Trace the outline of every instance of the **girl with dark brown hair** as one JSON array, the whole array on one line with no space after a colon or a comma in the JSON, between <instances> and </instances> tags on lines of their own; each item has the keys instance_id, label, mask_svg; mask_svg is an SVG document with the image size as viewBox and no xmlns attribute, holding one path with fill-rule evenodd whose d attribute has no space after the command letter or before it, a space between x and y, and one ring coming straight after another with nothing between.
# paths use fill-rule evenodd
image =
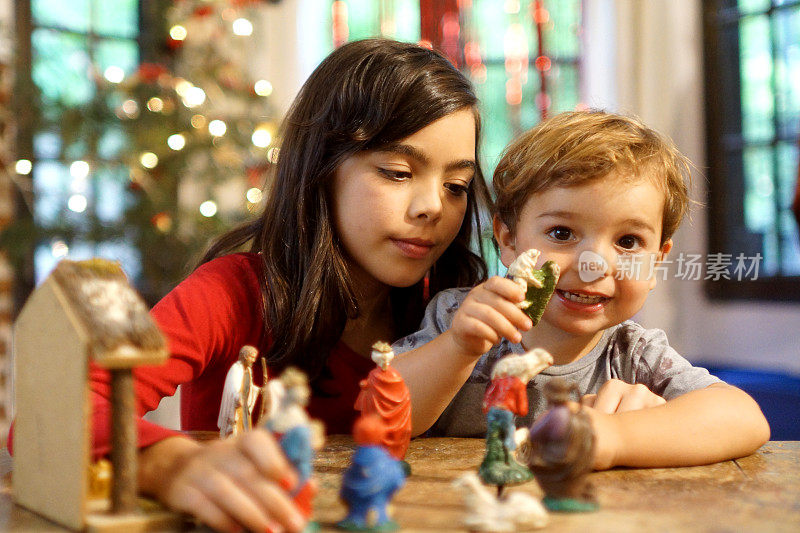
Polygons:
<instances>
[{"instance_id":1,"label":"girl with dark brown hair","mask_svg":"<svg viewBox=\"0 0 800 533\"><path fill-rule=\"evenodd\" d=\"M256 346L273 375L291 364L309 374L312 395L308 411L326 424L329 433L349 433L356 414L353 408L359 382L374 366L368 356L375 340L393 341L418 328L428 295L450 287L473 285L485 278L486 269L481 257L469 249L480 235L479 205L489 202L477 155L480 122L471 83L440 54L415 45L384 40L365 40L344 45L323 61L306 82L284 120L279 156L262 216L215 241L197 269L153 308L152 314L168 338L171 357L165 366L138 371L136 387L139 414L152 410L180 384L182 430L215 431L225 375L243 345ZM140 488L176 510L187 511L215 529L232 530L241 525L251 530L302 529L304 521L285 492L297 480L270 436L260 429L208 445L139 419ZM92 369L95 455L108 452L108 381L103 371ZM432 376L429 366L412 358L394 363L408 383L413 401L429 402L425 389ZM260 364L255 364L254 383L262 383Z\"/></svg>"}]
</instances>

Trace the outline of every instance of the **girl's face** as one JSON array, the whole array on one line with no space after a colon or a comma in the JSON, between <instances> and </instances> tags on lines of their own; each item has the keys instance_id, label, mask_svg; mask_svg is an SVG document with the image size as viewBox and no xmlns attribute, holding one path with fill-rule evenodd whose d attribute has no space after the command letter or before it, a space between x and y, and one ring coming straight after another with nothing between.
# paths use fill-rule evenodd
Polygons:
<instances>
[{"instance_id":1,"label":"girl's face","mask_svg":"<svg viewBox=\"0 0 800 533\"><path fill-rule=\"evenodd\" d=\"M336 171L333 182L333 204L336 232L351 262L351 271L357 287L367 289L370 285L397 287L411 286L422 278L458 234L467 206L467 189L476 172L475 149L475 122L472 109L463 109L441 118L408 137L381 149L355 154L343 162Z\"/></svg>"}]
</instances>

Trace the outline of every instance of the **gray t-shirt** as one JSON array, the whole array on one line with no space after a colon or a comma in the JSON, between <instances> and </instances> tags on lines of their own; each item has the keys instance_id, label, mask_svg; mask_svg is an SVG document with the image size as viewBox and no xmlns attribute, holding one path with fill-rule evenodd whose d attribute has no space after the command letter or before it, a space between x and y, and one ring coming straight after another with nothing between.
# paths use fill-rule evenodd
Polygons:
<instances>
[{"instance_id":1,"label":"gray t-shirt","mask_svg":"<svg viewBox=\"0 0 800 533\"><path fill-rule=\"evenodd\" d=\"M558 377L577 383L581 395L596 393L606 381L616 378L631 384L644 384L653 392L669 400L693 390L700 389L721 381L703 368L693 366L669 346L665 333L658 329L646 329L631 320L607 329L596 346L585 356L569 364L550 367L535 377L528 385L529 412L527 416L517 418L517 427L527 426L546 409L546 402L541 391L548 380ZM510 353L525 353L523 346L503 340L478 359L471 375L430 430L428 436L480 437L486 434L486 420L481 408L484 394L495 362L501 357ZM420 330L396 342L393 346L395 353L399 354L423 345L450 328L455 313L469 292L469 287L443 291L435 296L428 305Z\"/></svg>"}]
</instances>

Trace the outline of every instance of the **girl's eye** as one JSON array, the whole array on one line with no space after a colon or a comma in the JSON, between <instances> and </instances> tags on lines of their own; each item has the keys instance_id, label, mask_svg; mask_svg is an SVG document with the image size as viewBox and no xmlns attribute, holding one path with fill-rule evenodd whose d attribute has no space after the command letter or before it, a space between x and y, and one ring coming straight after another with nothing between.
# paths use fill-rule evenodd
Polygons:
<instances>
[{"instance_id":1,"label":"girl's eye","mask_svg":"<svg viewBox=\"0 0 800 533\"><path fill-rule=\"evenodd\" d=\"M548 236L557 241L570 241L573 237L573 233L569 228L561 226L557 226L549 230L547 233Z\"/></svg>"},{"instance_id":2,"label":"girl's eye","mask_svg":"<svg viewBox=\"0 0 800 533\"><path fill-rule=\"evenodd\" d=\"M411 178L411 173L407 171L398 171L379 167L377 170L383 176L388 179L396 181L402 181Z\"/></svg>"},{"instance_id":3,"label":"girl's eye","mask_svg":"<svg viewBox=\"0 0 800 533\"><path fill-rule=\"evenodd\" d=\"M633 235L625 235L618 240L617 245L626 250L632 250L637 247L641 245L641 240L637 236Z\"/></svg>"},{"instance_id":4,"label":"girl's eye","mask_svg":"<svg viewBox=\"0 0 800 533\"><path fill-rule=\"evenodd\" d=\"M468 186L461 183L457 183L445 183L444 186L450 193L456 196L462 196L467 194L468 190Z\"/></svg>"}]
</instances>

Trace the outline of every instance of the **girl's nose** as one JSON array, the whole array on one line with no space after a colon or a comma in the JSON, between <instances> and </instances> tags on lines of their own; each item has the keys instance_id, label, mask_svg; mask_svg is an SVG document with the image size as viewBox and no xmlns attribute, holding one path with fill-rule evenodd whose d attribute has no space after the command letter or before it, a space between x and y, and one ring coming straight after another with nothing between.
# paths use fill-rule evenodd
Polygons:
<instances>
[{"instance_id":1,"label":"girl's nose","mask_svg":"<svg viewBox=\"0 0 800 533\"><path fill-rule=\"evenodd\" d=\"M429 222L438 220L441 216L443 208L440 187L440 185L436 186L426 183L421 183L414 188L408 210L410 218L414 219L425 220Z\"/></svg>"}]
</instances>

